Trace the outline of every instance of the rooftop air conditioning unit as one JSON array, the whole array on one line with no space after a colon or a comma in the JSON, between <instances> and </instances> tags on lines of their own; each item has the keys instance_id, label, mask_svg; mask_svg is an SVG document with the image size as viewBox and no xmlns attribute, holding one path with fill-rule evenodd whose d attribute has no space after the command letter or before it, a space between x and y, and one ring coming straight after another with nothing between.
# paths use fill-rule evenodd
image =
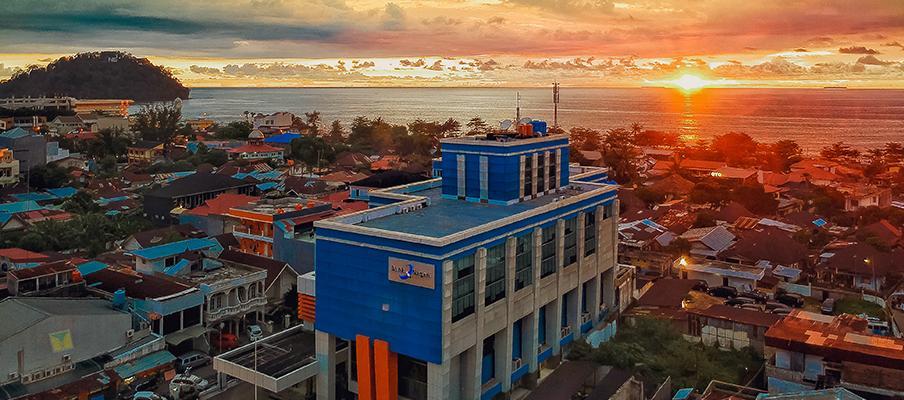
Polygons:
<instances>
[{"instance_id":1,"label":"rooftop air conditioning unit","mask_svg":"<svg viewBox=\"0 0 904 400\"><path fill-rule=\"evenodd\" d=\"M8 379L11 380L15 380L19 379L19 374L16 372L12 372L8 374Z\"/></svg>"},{"instance_id":2,"label":"rooftop air conditioning unit","mask_svg":"<svg viewBox=\"0 0 904 400\"><path fill-rule=\"evenodd\" d=\"M133 337L135 332L134 331L133 329L128 329L126 332L126 334L127 338L131 338Z\"/></svg>"}]
</instances>

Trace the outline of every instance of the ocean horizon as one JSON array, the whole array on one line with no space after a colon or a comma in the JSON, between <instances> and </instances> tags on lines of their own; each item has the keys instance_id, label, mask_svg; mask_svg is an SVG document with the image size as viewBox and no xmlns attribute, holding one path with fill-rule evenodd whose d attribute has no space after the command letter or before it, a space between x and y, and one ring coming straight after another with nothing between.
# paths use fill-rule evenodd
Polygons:
<instances>
[{"instance_id":1,"label":"ocean horizon","mask_svg":"<svg viewBox=\"0 0 904 400\"><path fill-rule=\"evenodd\" d=\"M686 140L705 139L731 132L744 132L761 142L769 143L784 139L796 140L807 152L814 152L834 142L843 141L859 149L880 147L887 142L904 141L904 90L861 88L839 89L811 88L708 88L690 94L671 88L647 87L625 88L568 88L561 89L558 117L559 125L566 129L577 126L603 130L629 126L636 121L648 129L679 132ZM552 89L535 87L431 88L394 87L301 88L293 87L261 88L249 87L235 88L195 87L183 105L183 118L196 118L203 115L220 122L241 119L245 111L267 113L286 111L301 115L305 112L320 111L325 124L337 119L348 125L356 116L381 117L391 123L406 124L416 119L435 120L456 119L464 125L472 117L480 117L494 125L503 120L515 118L516 94L521 95L521 116L553 122Z\"/></svg>"}]
</instances>

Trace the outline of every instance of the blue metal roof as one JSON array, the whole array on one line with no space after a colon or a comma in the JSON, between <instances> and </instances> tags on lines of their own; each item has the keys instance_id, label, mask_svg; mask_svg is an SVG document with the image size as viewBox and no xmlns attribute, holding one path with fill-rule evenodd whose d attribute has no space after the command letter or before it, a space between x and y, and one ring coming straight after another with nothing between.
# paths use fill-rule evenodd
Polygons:
<instances>
[{"instance_id":1,"label":"blue metal roof","mask_svg":"<svg viewBox=\"0 0 904 400\"><path fill-rule=\"evenodd\" d=\"M161 245L133 251L132 254L139 257L149 260L153 260L175 255L188 251L194 251L214 248L220 245L215 240L211 239L192 238L190 239L174 242Z\"/></svg>"},{"instance_id":2,"label":"blue metal roof","mask_svg":"<svg viewBox=\"0 0 904 400\"><path fill-rule=\"evenodd\" d=\"M124 379L131 377L145 371L147 371L172 362L177 358L174 355L168 351L164 350L149 354L130 362L117 366L113 368L117 375Z\"/></svg>"},{"instance_id":3,"label":"blue metal roof","mask_svg":"<svg viewBox=\"0 0 904 400\"><path fill-rule=\"evenodd\" d=\"M47 189L46 191L60 198L65 198L73 196L77 193L77 189L72 187L60 187L62 188Z\"/></svg>"},{"instance_id":4,"label":"blue metal roof","mask_svg":"<svg viewBox=\"0 0 904 400\"><path fill-rule=\"evenodd\" d=\"M28 193L17 193L10 196L20 201L43 201L54 200L58 198L58 197L50 193L38 192L32 192Z\"/></svg>"},{"instance_id":5,"label":"blue metal roof","mask_svg":"<svg viewBox=\"0 0 904 400\"><path fill-rule=\"evenodd\" d=\"M0 135L0 137L15 139L26 137L32 135L32 133L20 127L17 127L6 131Z\"/></svg>"},{"instance_id":6,"label":"blue metal roof","mask_svg":"<svg viewBox=\"0 0 904 400\"><path fill-rule=\"evenodd\" d=\"M274 182L265 182L260 184L256 185L257 188L262 191L265 191L273 189L278 186L278 183Z\"/></svg>"},{"instance_id":7,"label":"blue metal roof","mask_svg":"<svg viewBox=\"0 0 904 400\"><path fill-rule=\"evenodd\" d=\"M79 272L83 277L91 274L98 271L108 268L107 264L97 261L88 261L88 262L78 265L77 264L77 268Z\"/></svg>"},{"instance_id":8,"label":"blue metal roof","mask_svg":"<svg viewBox=\"0 0 904 400\"><path fill-rule=\"evenodd\" d=\"M44 208L32 200L27 200L25 201L13 202L0 204L0 213L15 213L32 211L44 209Z\"/></svg>"},{"instance_id":9,"label":"blue metal roof","mask_svg":"<svg viewBox=\"0 0 904 400\"><path fill-rule=\"evenodd\" d=\"M266 143L285 144L289 144L293 140L297 138L301 137L301 134L295 133L285 133L281 134L275 135L265 138L264 141Z\"/></svg>"}]
</instances>

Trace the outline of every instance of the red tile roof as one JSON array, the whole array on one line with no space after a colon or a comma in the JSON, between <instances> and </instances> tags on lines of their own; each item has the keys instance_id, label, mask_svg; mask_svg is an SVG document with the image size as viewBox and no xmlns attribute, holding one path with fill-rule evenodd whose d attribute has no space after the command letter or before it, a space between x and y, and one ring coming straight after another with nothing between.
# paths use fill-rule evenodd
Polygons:
<instances>
[{"instance_id":1,"label":"red tile roof","mask_svg":"<svg viewBox=\"0 0 904 400\"><path fill-rule=\"evenodd\" d=\"M223 215L227 213L229 209L250 203L259 200L259 197L240 194L222 193L216 197L207 201L202 205L190 210L186 210L185 214L201 216L216 215Z\"/></svg>"},{"instance_id":2,"label":"red tile roof","mask_svg":"<svg viewBox=\"0 0 904 400\"><path fill-rule=\"evenodd\" d=\"M5 248L0 250L0 257L4 257L9 259L15 262L36 261L48 259L49 257L43 254L29 251L24 249L18 248Z\"/></svg>"},{"instance_id":3,"label":"red tile roof","mask_svg":"<svg viewBox=\"0 0 904 400\"><path fill-rule=\"evenodd\" d=\"M331 203L333 210L337 212L336 215L343 215L365 210L369 207L367 201L349 200L350 191L344 191L340 192L335 192L317 199L319 200Z\"/></svg>"}]
</instances>

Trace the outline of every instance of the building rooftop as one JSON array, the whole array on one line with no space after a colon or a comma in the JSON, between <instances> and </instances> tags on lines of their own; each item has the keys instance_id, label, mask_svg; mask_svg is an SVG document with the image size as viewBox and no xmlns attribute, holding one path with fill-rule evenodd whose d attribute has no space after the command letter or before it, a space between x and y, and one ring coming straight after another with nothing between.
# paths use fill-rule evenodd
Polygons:
<instances>
[{"instance_id":1,"label":"building rooftop","mask_svg":"<svg viewBox=\"0 0 904 400\"><path fill-rule=\"evenodd\" d=\"M426 198L425 207L399 214L395 214L379 217L369 217L353 224L363 227L435 238L440 238L494 222L517 216L524 213L555 205L560 199L577 196L599 188L611 188L614 195L615 187L604 185L591 186L573 183L572 188L563 189L562 193L547 195L510 205L501 205L471 202L442 198L440 186L408 194ZM367 215L368 211L351 215Z\"/></svg>"},{"instance_id":2,"label":"building rooftop","mask_svg":"<svg viewBox=\"0 0 904 400\"><path fill-rule=\"evenodd\" d=\"M266 198L232 207L229 214L235 217L242 218L246 218L250 217L249 213L262 216L269 216L271 221L273 216L282 214L326 205L327 203L319 201L306 199L298 197L281 197L283 198L271 199Z\"/></svg>"},{"instance_id":3,"label":"building rooftop","mask_svg":"<svg viewBox=\"0 0 904 400\"><path fill-rule=\"evenodd\" d=\"M208 200L202 205L190 210L186 211L186 214L202 216L215 215L225 215L229 209L237 206L250 203L259 199L259 197L240 194L228 193L222 193L212 199Z\"/></svg>"},{"instance_id":4,"label":"building rooftop","mask_svg":"<svg viewBox=\"0 0 904 400\"><path fill-rule=\"evenodd\" d=\"M887 368L904 369L904 339L865 334L868 321L848 314L833 317L800 310L795 310L780 322L772 326L766 333L766 345L808 354L819 355L828 360L837 362L846 361L853 361L863 364L881 366Z\"/></svg>"},{"instance_id":5,"label":"building rooftop","mask_svg":"<svg viewBox=\"0 0 904 400\"><path fill-rule=\"evenodd\" d=\"M689 309L688 312L692 314L739 323L763 327L768 327L783 319L783 316L761 311L744 309L721 304L716 304L706 308L697 308Z\"/></svg>"},{"instance_id":6,"label":"building rooftop","mask_svg":"<svg viewBox=\"0 0 904 400\"><path fill-rule=\"evenodd\" d=\"M213 269L207 269L203 271L193 272L183 275L176 276L172 279L188 282L195 284L203 284L210 285L222 281L229 280L235 278L248 276L253 274L262 273L266 274L267 270L236 263L229 263Z\"/></svg>"},{"instance_id":7,"label":"building rooftop","mask_svg":"<svg viewBox=\"0 0 904 400\"><path fill-rule=\"evenodd\" d=\"M136 250L131 252L132 255L148 260L154 260L179 254L190 251L206 250L219 245L215 240L207 239L192 238L180 241L169 243L163 245Z\"/></svg>"},{"instance_id":8,"label":"building rooftop","mask_svg":"<svg viewBox=\"0 0 904 400\"><path fill-rule=\"evenodd\" d=\"M765 268L761 267L732 263L707 260L703 260L699 262L692 261L686 265L680 267L685 270L705 273L716 274L725 277L733 277L757 281L763 278L765 274Z\"/></svg>"},{"instance_id":9,"label":"building rooftop","mask_svg":"<svg viewBox=\"0 0 904 400\"><path fill-rule=\"evenodd\" d=\"M139 299L149 299L160 298L174 295L194 289L190 286L152 274L143 274L129 270L125 271L107 269L98 270L84 277L90 287L111 294L120 289L125 290L126 296Z\"/></svg>"},{"instance_id":10,"label":"building rooftop","mask_svg":"<svg viewBox=\"0 0 904 400\"><path fill-rule=\"evenodd\" d=\"M206 173L195 173L188 176L177 179L173 181L168 185L150 191L144 196L149 197L159 197L170 198L181 197L196 194L224 191L231 189L253 186L255 183L247 182L223 175Z\"/></svg>"},{"instance_id":11,"label":"building rooftop","mask_svg":"<svg viewBox=\"0 0 904 400\"><path fill-rule=\"evenodd\" d=\"M655 281L653 285L637 302L637 306L645 306L662 307L679 309L682 307L682 303L694 286L700 283L695 280L666 278Z\"/></svg>"},{"instance_id":12,"label":"building rooftop","mask_svg":"<svg viewBox=\"0 0 904 400\"><path fill-rule=\"evenodd\" d=\"M273 282L285 268L290 268L288 263L280 261L270 258L248 253L232 250L225 250L220 254L219 259L221 260L265 270L267 271L267 277L265 283L265 287L269 287ZM312 269L300 273L308 272Z\"/></svg>"},{"instance_id":13,"label":"building rooftop","mask_svg":"<svg viewBox=\"0 0 904 400\"><path fill-rule=\"evenodd\" d=\"M42 276L56 274L62 272L76 270L76 265L68 260L55 261L57 262L46 263L35 267L12 270L8 272L8 275L16 278L20 280L25 279L29 279Z\"/></svg>"},{"instance_id":14,"label":"building rooftop","mask_svg":"<svg viewBox=\"0 0 904 400\"><path fill-rule=\"evenodd\" d=\"M38 261L45 260L49 258L46 254L38 253L19 248L4 248L0 250L0 257L4 257L9 259L14 262L29 261Z\"/></svg>"},{"instance_id":15,"label":"building rooftop","mask_svg":"<svg viewBox=\"0 0 904 400\"><path fill-rule=\"evenodd\" d=\"M123 312L113 308L110 302L106 300L86 298L23 297L22 297L13 297L0 301L0 320L5 321L0 326L0 341L18 333L51 316L58 315L76 316L122 314Z\"/></svg>"}]
</instances>

